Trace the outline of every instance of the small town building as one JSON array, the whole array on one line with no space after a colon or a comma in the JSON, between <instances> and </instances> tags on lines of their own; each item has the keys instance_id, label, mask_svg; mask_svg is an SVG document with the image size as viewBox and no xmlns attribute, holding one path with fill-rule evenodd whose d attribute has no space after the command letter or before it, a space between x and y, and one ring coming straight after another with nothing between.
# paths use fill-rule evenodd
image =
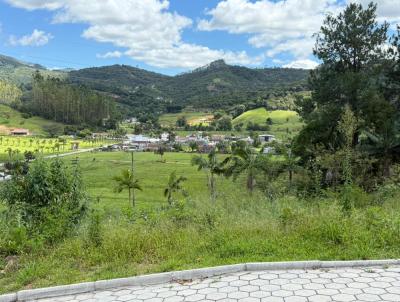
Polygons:
<instances>
[{"instance_id":1,"label":"small town building","mask_svg":"<svg viewBox=\"0 0 400 302\"><path fill-rule=\"evenodd\" d=\"M92 133L92 135L91 135L93 139L105 139L109 138L110 134L106 132L100 132L98 133Z\"/></svg>"},{"instance_id":2,"label":"small town building","mask_svg":"<svg viewBox=\"0 0 400 302\"><path fill-rule=\"evenodd\" d=\"M211 135L210 141L211 140L213 142L220 142L225 141L226 138L225 135Z\"/></svg>"},{"instance_id":3,"label":"small town building","mask_svg":"<svg viewBox=\"0 0 400 302\"><path fill-rule=\"evenodd\" d=\"M28 129L18 128L11 130L11 135L18 136L25 136L30 135L30 133Z\"/></svg>"},{"instance_id":4,"label":"small town building","mask_svg":"<svg viewBox=\"0 0 400 302\"><path fill-rule=\"evenodd\" d=\"M138 118L131 117L133 118L129 118L125 120L125 124L126 123L134 125L139 124L138 120L136 119Z\"/></svg>"},{"instance_id":5,"label":"small town building","mask_svg":"<svg viewBox=\"0 0 400 302\"><path fill-rule=\"evenodd\" d=\"M165 132L161 134L160 137L161 141L165 142L169 141L170 137L170 134Z\"/></svg>"},{"instance_id":6,"label":"small town building","mask_svg":"<svg viewBox=\"0 0 400 302\"><path fill-rule=\"evenodd\" d=\"M156 138L152 138L144 135L133 135L130 134L126 135L127 140L123 142L126 145L128 145L133 147L139 151L148 150L149 145L152 144L150 145L158 144L161 140Z\"/></svg>"}]
</instances>

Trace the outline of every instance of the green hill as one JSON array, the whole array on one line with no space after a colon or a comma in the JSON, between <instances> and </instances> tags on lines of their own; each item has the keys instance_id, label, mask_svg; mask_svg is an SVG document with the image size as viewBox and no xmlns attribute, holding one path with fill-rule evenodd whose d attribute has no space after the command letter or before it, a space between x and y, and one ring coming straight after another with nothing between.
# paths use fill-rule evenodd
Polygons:
<instances>
[{"instance_id":1,"label":"green hill","mask_svg":"<svg viewBox=\"0 0 400 302\"><path fill-rule=\"evenodd\" d=\"M8 106L0 104L0 134L6 134L10 128L23 128L28 129L34 135L48 135L48 129L56 127L61 129L63 126L62 124L58 123L38 117L34 116L35 117L24 118L21 113L13 109Z\"/></svg>"},{"instance_id":2,"label":"green hill","mask_svg":"<svg viewBox=\"0 0 400 302\"><path fill-rule=\"evenodd\" d=\"M272 120L271 130L269 132L275 135L279 138L288 138L292 137L299 132L303 125L298 114L294 111L286 110L282 110L268 111L264 108L257 108L259 109L250 110L245 112L233 120L233 125L241 124L246 125L250 122L257 123L261 125L265 125L268 118Z\"/></svg>"},{"instance_id":3,"label":"green hill","mask_svg":"<svg viewBox=\"0 0 400 302\"><path fill-rule=\"evenodd\" d=\"M10 82L16 84L27 84L31 82L33 73L38 70L45 76L50 76L62 78L66 77L66 73L61 71L54 71L48 70L44 67L40 65L23 62L8 56L0 55L0 80Z\"/></svg>"}]
</instances>

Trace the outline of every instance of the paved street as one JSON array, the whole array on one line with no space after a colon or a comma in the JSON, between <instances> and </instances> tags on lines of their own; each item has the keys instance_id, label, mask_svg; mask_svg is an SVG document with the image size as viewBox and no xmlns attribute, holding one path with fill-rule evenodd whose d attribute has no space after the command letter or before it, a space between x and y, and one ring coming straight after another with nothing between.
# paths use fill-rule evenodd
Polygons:
<instances>
[{"instance_id":1,"label":"paved street","mask_svg":"<svg viewBox=\"0 0 400 302\"><path fill-rule=\"evenodd\" d=\"M142 287L128 287L64 297L37 300L37 302L112 302L116 301L161 302L186 301L232 301L255 302L259 301L274 302L316 302L335 301L339 302L358 301L370 302L375 301L387 301L400 302L400 267L390 267L388 268L350 268L322 270L311 270L307 271L301 270L277 271L244 272L188 282L172 283Z\"/></svg>"}]
</instances>

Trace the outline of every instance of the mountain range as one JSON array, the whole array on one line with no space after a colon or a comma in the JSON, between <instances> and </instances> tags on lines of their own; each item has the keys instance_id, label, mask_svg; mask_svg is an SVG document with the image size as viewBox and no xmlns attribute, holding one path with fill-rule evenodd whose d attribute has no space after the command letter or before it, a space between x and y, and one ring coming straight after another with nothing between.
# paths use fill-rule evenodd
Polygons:
<instances>
[{"instance_id":1,"label":"mountain range","mask_svg":"<svg viewBox=\"0 0 400 302\"><path fill-rule=\"evenodd\" d=\"M189 106L197 108L222 109L258 99L267 99L273 96L283 96L289 92L303 91L307 89L308 70L284 68L260 68L254 69L241 66L228 65L222 60L215 61L205 66L192 71L174 76L169 76L126 65L116 65L100 67L86 68L78 70L49 70L40 65L22 62L13 58L0 55L0 79L24 85L29 84L33 72L38 70L46 76L58 77L64 79L69 83L83 85L112 97L122 106L134 112L139 108L143 111L158 113L177 110Z\"/></svg>"}]
</instances>

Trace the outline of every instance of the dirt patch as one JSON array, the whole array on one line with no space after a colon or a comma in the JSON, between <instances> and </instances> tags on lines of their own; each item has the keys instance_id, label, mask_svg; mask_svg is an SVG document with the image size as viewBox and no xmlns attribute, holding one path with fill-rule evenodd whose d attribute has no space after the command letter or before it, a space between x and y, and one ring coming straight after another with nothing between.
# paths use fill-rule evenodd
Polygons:
<instances>
[{"instance_id":1,"label":"dirt patch","mask_svg":"<svg viewBox=\"0 0 400 302\"><path fill-rule=\"evenodd\" d=\"M13 128L6 127L8 126L0 125L0 135L9 135L12 129Z\"/></svg>"},{"instance_id":2,"label":"dirt patch","mask_svg":"<svg viewBox=\"0 0 400 302\"><path fill-rule=\"evenodd\" d=\"M206 125L208 125L213 121L214 117L213 115L208 115L206 116L198 117L190 119L189 118L188 124L192 126L201 124Z\"/></svg>"}]
</instances>

